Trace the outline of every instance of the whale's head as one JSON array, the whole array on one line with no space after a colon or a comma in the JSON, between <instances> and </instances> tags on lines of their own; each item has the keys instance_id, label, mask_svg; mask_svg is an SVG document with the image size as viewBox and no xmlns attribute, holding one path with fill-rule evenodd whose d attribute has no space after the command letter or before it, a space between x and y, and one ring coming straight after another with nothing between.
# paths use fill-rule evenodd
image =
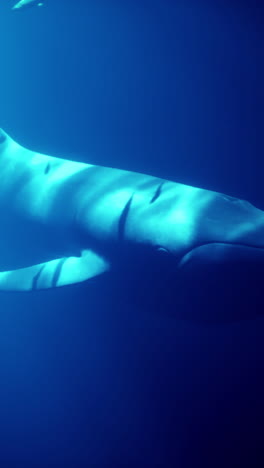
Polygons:
<instances>
[{"instance_id":1,"label":"whale's head","mask_svg":"<svg viewBox=\"0 0 264 468\"><path fill-rule=\"evenodd\" d=\"M168 183L167 193L165 183L157 193L158 197L150 205L149 217L146 209L141 220L143 227L140 236L135 222L129 225L128 216L128 229L133 227L139 239L144 239L141 244L142 258L140 281L144 284L141 289L141 297L147 296L144 291L148 291L148 296L152 298L154 306L173 315L200 320L221 321L251 318L264 310L263 278L264 274L264 212L247 202L215 192L199 189L178 184ZM151 244L153 255L151 261L146 261L147 245ZM146 281L142 281L143 276Z\"/></svg>"}]
</instances>

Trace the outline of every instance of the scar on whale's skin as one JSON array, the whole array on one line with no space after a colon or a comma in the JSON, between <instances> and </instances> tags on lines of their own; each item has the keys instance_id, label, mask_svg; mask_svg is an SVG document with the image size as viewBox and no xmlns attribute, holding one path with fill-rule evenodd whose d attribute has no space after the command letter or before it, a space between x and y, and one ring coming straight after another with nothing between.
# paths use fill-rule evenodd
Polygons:
<instances>
[{"instance_id":1,"label":"scar on whale's skin","mask_svg":"<svg viewBox=\"0 0 264 468\"><path fill-rule=\"evenodd\" d=\"M48 174L50 170L51 167L49 162L46 166L45 170L45 174Z\"/></svg>"},{"instance_id":2,"label":"scar on whale's skin","mask_svg":"<svg viewBox=\"0 0 264 468\"><path fill-rule=\"evenodd\" d=\"M156 190L150 202L151 204L155 202L159 197L160 196L162 191L162 187L164 184L164 182L160 184L159 185Z\"/></svg>"}]
</instances>

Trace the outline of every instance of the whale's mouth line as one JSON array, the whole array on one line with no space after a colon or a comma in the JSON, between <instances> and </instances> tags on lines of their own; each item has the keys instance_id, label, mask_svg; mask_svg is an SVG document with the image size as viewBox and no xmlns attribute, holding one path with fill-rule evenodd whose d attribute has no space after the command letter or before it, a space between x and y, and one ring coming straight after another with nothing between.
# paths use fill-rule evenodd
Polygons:
<instances>
[{"instance_id":1,"label":"whale's mouth line","mask_svg":"<svg viewBox=\"0 0 264 468\"><path fill-rule=\"evenodd\" d=\"M236 249L241 251L243 249L245 254L249 254L249 258L251 253L262 252L264 253L264 244L262 248L262 246L253 245L248 243L227 242L215 241L200 243L196 245L184 253L181 257L179 264L181 266L188 262L192 255L197 253L198 255L203 253L203 250L209 248L209 251L207 252L208 258L210 258L208 254L211 249L212 256L218 254L222 254L223 258L227 252L221 251L221 250L229 247L234 249L233 252L234 254Z\"/></svg>"}]
</instances>

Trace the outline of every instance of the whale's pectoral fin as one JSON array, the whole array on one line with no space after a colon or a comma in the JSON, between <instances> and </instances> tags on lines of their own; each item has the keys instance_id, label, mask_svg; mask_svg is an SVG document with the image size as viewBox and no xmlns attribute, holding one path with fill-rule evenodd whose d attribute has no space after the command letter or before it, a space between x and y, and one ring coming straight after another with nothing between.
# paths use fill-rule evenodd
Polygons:
<instances>
[{"instance_id":1,"label":"whale's pectoral fin","mask_svg":"<svg viewBox=\"0 0 264 468\"><path fill-rule=\"evenodd\" d=\"M109 270L109 263L102 257L90 250L85 250L80 257L67 257L56 259L39 264L15 270L0 272L0 290L5 291L28 291L52 288L58 287L85 281L93 277L104 273Z\"/></svg>"}]
</instances>

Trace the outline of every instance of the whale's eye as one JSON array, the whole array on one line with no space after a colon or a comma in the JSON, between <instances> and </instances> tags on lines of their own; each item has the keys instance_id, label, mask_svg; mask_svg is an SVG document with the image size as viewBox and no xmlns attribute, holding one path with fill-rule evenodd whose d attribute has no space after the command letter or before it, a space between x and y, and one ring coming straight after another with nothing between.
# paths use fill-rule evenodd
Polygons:
<instances>
[{"instance_id":1,"label":"whale's eye","mask_svg":"<svg viewBox=\"0 0 264 468\"><path fill-rule=\"evenodd\" d=\"M169 252L166 248L162 246L156 245L155 248L156 252L158 252L160 254L169 254Z\"/></svg>"}]
</instances>

